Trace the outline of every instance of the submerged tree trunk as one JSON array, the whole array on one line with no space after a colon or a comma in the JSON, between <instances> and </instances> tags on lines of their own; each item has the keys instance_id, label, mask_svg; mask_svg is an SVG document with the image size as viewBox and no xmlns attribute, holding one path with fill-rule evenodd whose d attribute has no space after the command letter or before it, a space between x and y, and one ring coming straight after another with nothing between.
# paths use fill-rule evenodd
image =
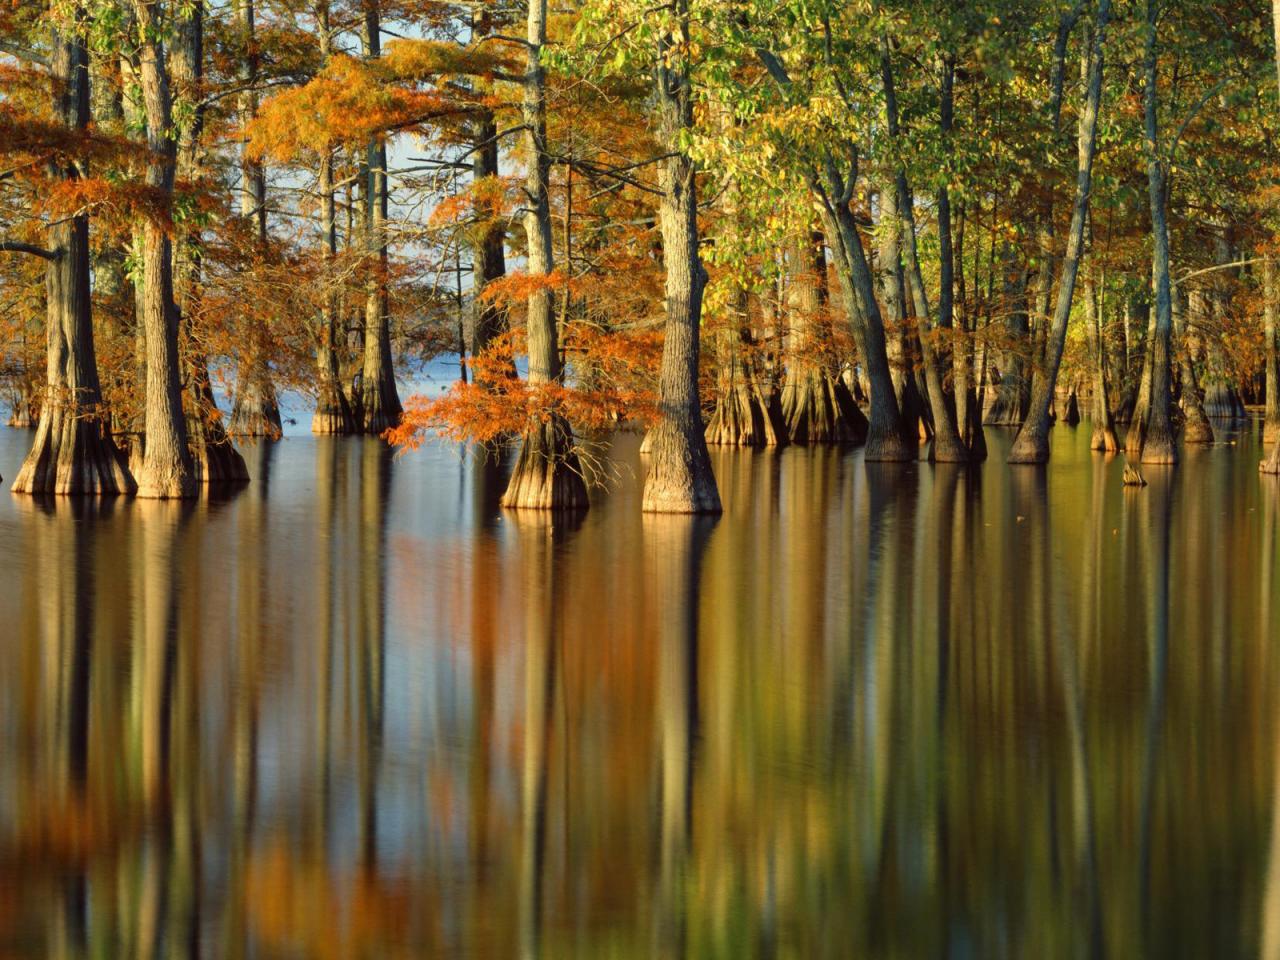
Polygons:
<instances>
[{"instance_id":1,"label":"submerged tree trunk","mask_svg":"<svg viewBox=\"0 0 1280 960\"><path fill-rule=\"evenodd\" d=\"M279 438L283 429L267 355L268 349L262 321L249 316L247 324L255 333L247 358L242 358L229 428L231 435ZM267 242L266 173L261 163L249 159L247 138L241 146L241 171L240 212L242 217L253 222L257 245L264 250ZM244 87L238 107L241 125L247 125L257 112L258 60L256 50L254 0L239 0L237 11L238 26L246 51L239 78Z\"/></svg>"},{"instance_id":2,"label":"submerged tree trunk","mask_svg":"<svg viewBox=\"0 0 1280 960\"><path fill-rule=\"evenodd\" d=\"M1277 374L1275 337L1274 264L1270 257L1264 263L1266 282L1266 305L1269 310L1270 330L1271 335L1268 339L1268 372L1267 397L1268 423L1272 422L1271 411L1275 408L1280 408L1280 399L1272 400L1277 396L1273 386L1280 378ZM1278 79L1280 79L1280 0L1272 0L1273 36ZM1280 474L1280 442L1277 441L1270 455L1260 466L1262 472L1270 474ZM1280 417L1276 419L1278 424L1273 428L1273 435L1280 441Z\"/></svg>"},{"instance_id":3,"label":"submerged tree trunk","mask_svg":"<svg viewBox=\"0 0 1280 960\"><path fill-rule=\"evenodd\" d=\"M1154 333L1150 349L1150 387L1145 429L1140 449L1129 451L1131 457L1144 463L1175 464L1178 459L1171 416L1171 354L1172 312L1167 213L1167 177L1159 151L1157 108L1157 23L1160 5L1157 0L1147 0L1147 34L1144 59L1145 77L1144 106L1146 147L1148 155L1148 191L1151 210L1153 242L1152 279L1155 303Z\"/></svg>"},{"instance_id":4,"label":"submerged tree trunk","mask_svg":"<svg viewBox=\"0 0 1280 960\"><path fill-rule=\"evenodd\" d=\"M192 330L192 307L199 287L202 253L199 234L179 232L176 246L172 248L174 301L179 329L180 359L186 373L184 408L188 441L196 481L203 484L240 483L249 478L243 457L230 440L212 388L207 357ZM204 2L197 0L173 12L171 57L169 63L173 102L180 102L191 111L189 122L174 129L177 140L176 167L186 178L197 179L204 175L201 142L203 123Z\"/></svg>"},{"instance_id":5,"label":"submerged tree trunk","mask_svg":"<svg viewBox=\"0 0 1280 960\"><path fill-rule=\"evenodd\" d=\"M1045 463L1049 457L1050 408L1056 387L1083 244L1085 221L1088 211L1097 138L1097 125L1102 92L1103 57L1106 30L1110 9L1110 0L1099 0L1085 67L1086 93L1079 120L1077 180L1075 198L1053 319L1046 344L1043 373L1033 379L1031 403L1026 419L1014 442L1008 459L1010 463Z\"/></svg>"},{"instance_id":6,"label":"submerged tree trunk","mask_svg":"<svg viewBox=\"0 0 1280 960\"><path fill-rule=\"evenodd\" d=\"M527 270L530 278L545 278L553 271L552 230L548 192L550 166L547 151L545 74L540 59L546 36L546 0L530 0L527 25L527 57L522 106L528 168L525 183L524 227L527 239ZM561 414L554 412L528 426L523 434L520 452L502 504L507 507L538 509L585 509L589 503L570 425ZM553 384L562 378L551 287L543 281L532 287L527 302L527 344L530 385Z\"/></svg>"},{"instance_id":7,"label":"submerged tree trunk","mask_svg":"<svg viewBox=\"0 0 1280 960\"><path fill-rule=\"evenodd\" d=\"M196 479L188 443L187 423L182 410L181 377L178 346L179 316L174 294L172 244L164 227L148 217L143 227L142 319L146 357L146 396L145 445L136 474L139 498L182 498L196 495ZM139 72L146 115L147 141L150 152L146 170L146 185L171 202L173 195L176 158L176 146L171 119L172 103L168 68L153 5L145 0L134 0L135 26L140 43Z\"/></svg>"},{"instance_id":8,"label":"submerged tree trunk","mask_svg":"<svg viewBox=\"0 0 1280 960\"><path fill-rule=\"evenodd\" d=\"M708 444L734 446L773 446L787 443L788 437L778 404L762 389L750 357L744 355L744 349L750 342L751 337L747 314L747 295L743 290L739 296L738 311L739 323L719 332L719 379L715 409L707 425L705 436Z\"/></svg>"},{"instance_id":9,"label":"submerged tree trunk","mask_svg":"<svg viewBox=\"0 0 1280 960\"><path fill-rule=\"evenodd\" d=\"M364 432L378 435L399 424L403 411L395 381L389 327L387 222L389 210L388 199L387 152L384 141L369 144L366 222L370 256L376 258L372 268L375 274L368 285L365 309L365 346L361 385L361 408ZM379 0L373 0L365 6L365 52L368 59L375 60L380 56L381 19Z\"/></svg>"},{"instance_id":10,"label":"submerged tree trunk","mask_svg":"<svg viewBox=\"0 0 1280 960\"><path fill-rule=\"evenodd\" d=\"M1103 312L1097 300L1097 295L1091 271L1086 271L1084 288L1087 331L1090 351L1094 360L1094 378L1090 416L1092 424L1091 450L1115 453L1119 447L1109 399L1106 341L1103 324Z\"/></svg>"},{"instance_id":11,"label":"submerged tree trunk","mask_svg":"<svg viewBox=\"0 0 1280 960\"><path fill-rule=\"evenodd\" d=\"M48 229L48 263L46 271L46 325L47 347L46 390L33 445L12 486L14 493L108 495L132 492L137 488L122 455L112 439L102 403L91 316L89 224L84 214L52 223ZM81 35L83 7L76 7L70 29L55 27L50 62L53 86L53 116L68 131L82 131L88 127L90 108L88 53ZM75 165L55 160L49 171L54 179L70 182L79 176Z\"/></svg>"},{"instance_id":12,"label":"submerged tree trunk","mask_svg":"<svg viewBox=\"0 0 1280 960\"><path fill-rule=\"evenodd\" d=\"M318 172L318 190L321 207L321 226L325 272L322 278L322 301L316 338L316 367L317 381L316 406L311 425L311 432L318 435L344 435L357 432L357 424L343 388L339 352L341 345L338 305L332 288L333 278L329 273L329 268L337 253L337 236L335 191L333 181L334 153L332 143L321 145ZM328 0L320 0L313 9L318 26L321 61L327 65L332 53L332 38L330 22L330 6Z\"/></svg>"},{"instance_id":13,"label":"submerged tree trunk","mask_svg":"<svg viewBox=\"0 0 1280 960\"><path fill-rule=\"evenodd\" d=\"M1171 305L1175 330L1182 340L1182 348L1179 352L1181 375L1181 404L1185 419L1184 438L1185 443L1213 443L1214 434L1203 404L1195 369L1190 350L1191 345L1184 311L1180 309L1179 290L1171 289Z\"/></svg>"},{"instance_id":14,"label":"submerged tree trunk","mask_svg":"<svg viewBox=\"0 0 1280 960\"><path fill-rule=\"evenodd\" d=\"M865 440L866 422L842 379L832 375L822 348L828 322L826 311L828 305L825 248L825 241L821 233L815 231L797 239L790 252L791 265L788 304L788 337L786 369L781 398L781 415L787 436L792 443L812 445Z\"/></svg>"},{"instance_id":15,"label":"submerged tree trunk","mask_svg":"<svg viewBox=\"0 0 1280 960\"><path fill-rule=\"evenodd\" d=\"M696 169L680 141L693 127L693 98L684 56L688 45L689 0L673 0L677 29L671 37L659 37L655 75L658 140L667 155L659 164L659 212L666 279L666 326L659 381L659 417L645 441L651 456L642 496L642 509L647 512L678 513L720 513L721 502L705 439L698 392L701 307L706 275L698 250Z\"/></svg>"},{"instance_id":16,"label":"submerged tree trunk","mask_svg":"<svg viewBox=\"0 0 1280 960\"><path fill-rule=\"evenodd\" d=\"M1275 261L1268 255L1263 261L1265 366L1265 415L1263 431L1263 443L1280 443L1280 356L1277 349L1276 294Z\"/></svg>"},{"instance_id":17,"label":"submerged tree trunk","mask_svg":"<svg viewBox=\"0 0 1280 960\"><path fill-rule=\"evenodd\" d=\"M939 462L967 462L969 451L961 440L955 421L954 401L947 393L944 372L950 365L950 345L934 336L935 319L930 308L920 263L916 237L913 194L904 167L900 165L895 172L897 207L896 227L901 238L908 284L917 320L924 328L921 332L922 355L933 429L933 439L929 459ZM944 224L942 214L949 209L945 189L940 197L939 241L944 244L942 289L939 314L936 319L936 328L949 330L951 323L951 291L946 288L951 279L949 220ZM888 35L882 32L880 38L881 71L885 97L889 137L894 140L898 139L899 123Z\"/></svg>"},{"instance_id":18,"label":"submerged tree trunk","mask_svg":"<svg viewBox=\"0 0 1280 960\"><path fill-rule=\"evenodd\" d=\"M879 243L877 253L881 295L884 305L883 318L886 328L886 350L905 436L928 439L929 431L923 396L917 385L915 355L909 334L905 303L905 293L901 265L901 231L893 225L898 219L897 185L887 184L880 193L880 216Z\"/></svg>"}]
</instances>

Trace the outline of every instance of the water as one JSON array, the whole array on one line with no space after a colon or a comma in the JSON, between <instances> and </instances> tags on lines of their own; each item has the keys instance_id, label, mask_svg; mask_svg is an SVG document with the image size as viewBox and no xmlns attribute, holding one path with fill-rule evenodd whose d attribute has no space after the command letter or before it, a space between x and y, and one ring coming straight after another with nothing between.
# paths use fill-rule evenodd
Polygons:
<instances>
[{"instance_id":1,"label":"water","mask_svg":"<svg viewBox=\"0 0 1280 960\"><path fill-rule=\"evenodd\" d=\"M716 452L726 514L716 522L640 516L636 438L617 440L618 485L579 523L515 517L497 509L506 470L434 445L397 460L375 441L298 437L245 450L256 482L227 500L184 505L121 501L100 507L0 498L0 957L888 957L1272 957L1280 946L1280 602L1276 584L1278 484L1259 479L1257 432L1246 430L1168 470L1147 469L1148 489L1122 489L1119 463L1087 452L1087 428L1062 428L1048 470L1005 466L1008 437L992 431L993 460L975 474L941 466L867 466L856 451ZM0 475L14 477L30 434L0 429Z\"/></svg>"}]
</instances>

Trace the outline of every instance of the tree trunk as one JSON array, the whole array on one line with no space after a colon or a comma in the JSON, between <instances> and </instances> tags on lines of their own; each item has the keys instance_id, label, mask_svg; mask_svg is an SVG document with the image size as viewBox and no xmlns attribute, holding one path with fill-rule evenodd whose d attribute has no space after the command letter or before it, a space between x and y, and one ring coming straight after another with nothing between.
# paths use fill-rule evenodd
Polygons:
<instances>
[{"instance_id":1,"label":"tree trunk","mask_svg":"<svg viewBox=\"0 0 1280 960\"><path fill-rule=\"evenodd\" d=\"M111 437L102 402L91 315L89 225L86 214L52 223L48 229L48 249L54 254L46 269L47 349L46 390L33 445L11 488L17 493L107 495L133 492L137 488L123 457ZM53 116L69 131L84 132L90 120L88 52L79 32L85 11L77 6L70 30L55 26L50 60L53 88ZM73 181L79 174L74 164L54 160L50 176L63 181Z\"/></svg>"},{"instance_id":2,"label":"tree trunk","mask_svg":"<svg viewBox=\"0 0 1280 960\"><path fill-rule=\"evenodd\" d=\"M857 176L856 162L843 175L829 157L821 170L811 170L808 177L809 187L819 207L827 238L831 244L845 309L848 313L861 359L866 368L870 387L870 410L865 456L867 462L903 462L917 459L912 439L905 436L888 360L883 320L875 297L873 280L855 218L849 206Z\"/></svg>"},{"instance_id":3,"label":"tree trunk","mask_svg":"<svg viewBox=\"0 0 1280 960\"><path fill-rule=\"evenodd\" d=\"M1268 255L1263 262L1265 368L1265 415L1263 431L1263 443L1280 443L1280 356L1277 351L1276 294L1275 261ZM1274 0L1279 6L1280 0Z\"/></svg>"},{"instance_id":4,"label":"tree trunk","mask_svg":"<svg viewBox=\"0 0 1280 960\"><path fill-rule=\"evenodd\" d=\"M706 443L714 445L741 446L774 446L787 443L788 437L778 404L762 390L751 359L744 355L743 348L752 340L747 315L747 294L740 290L738 301L738 323L719 332L719 379L716 406L705 431Z\"/></svg>"},{"instance_id":5,"label":"tree trunk","mask_svg":"<svg viewBox=\"0 0 1280 960\"><path fill-rule=\"evenodd\" d=\"M1131 458L1140 458L1142 463L1175 464L1178 458L1171 419L1171 388L1170 379L1172 313L1167 212L1167 180L1159 149L1157 110L1157 22L1160 6L1158 0L1147 0L1147 33L1144 62L1145 72L1144 109L1146 147L1148 155L1148 191L1151 210L1153 241L1152 281L1155 297L1155 322L1150 354L1150 389L1145 431L1140 449L1129 451Z\"/></svg>"},{"instance_id":6,"label":"tree trunk","mask_svg":"<svg viewBox=\"0 0 1280 960\"><path fill-rule=\"evenodd\" d=\"M1053 319L1046 345L1043 374L1033 379L1031 403L1026 419L1014 442L1008 459L1010 463L1046 463L1049 457L1050 406L1055 392L1065 341L1076 279L1083 247L1085 220L1088 212L1098 117L1102 93L1103 58L1106 28L1110 10L1110 0L1099 0L1086 63L1086 95L1079 119L1077 180L1075 198Z\"/></svg>"},{"instance_id":7,"label":"tree trunk","mask_svg":"<svg viewBox=\"0 0 1280 960\"><path fill-rule=\"evenodd\" d=\"M1272 418L1272 409L1280 409L1280 399L1276 399L1277 393L1273 387L1280 378L1277 374L1276 347L1275 342L1274 264L1269 257L1264 263L1266 284L1266 305L1269 310L1270 332L1267 343L1268 356L1267 407L1267 424L1275 423L1271 431L1274 438L1280 441L1280 417ZM1280 80L1280 0L1272 0L1273 36L1278 78ZM1261 472L1280 475L1280 442L1275 443L1271 456L1260 465Z\"/></svg>"},{"instance_id":8,"label":"tree trunk","mask_svg":"<svg viewBox=\"0 0 1280 960\"><path fill-rule=\"evenodd\" d=\"M1110 405L1107 372L1106 340L1103 323L1103 312L1098 301L1091 270L1086 270L1084 284L1087 331L1090 351L1094 359L1094 382L1090 416L1093 429L1090 446L1091 450L1112 453L1118 450L1118 441Z\"/></svg>"},{"instance_id":9,"label":"tree trunk","mask_svg":"<svg viewBox=\"0 0 1280 960\"><path fill-rule=\"evenodd\" d=\"M361 406L364 432L379 435L398 424L403 412L395 381L390 338L387 276L389 263L386 227L389 209L388 202L387 149L384 142L373 142L368 147L368 182L366 193L367 239L371 256L377 256L373 267L374 275L368 286L365 309L365 345L361 387ZM365 54L371 61L380 57L380 2L373 0L365 8Z\"/></svg>"},{"instance_id":10,"label":"tree trunk","mask_svg":"<svg viewBox=\"0 0 1280 960\"><path fill-rule=\"evenodd\" d=\"M337 252L337 234L335 192L333 184L333 144L323 144L320 149L318 173L318 189L321 206L321 225L323 258L326 268L322 281L323 293L317 333L316 363L317 383L316 407L311 424L311 432L318 435L345 435L357 432L357 425L343 388L339 352L341 346L338 304L332 288L333 279L328 269ZM328 64L332 51L329 1L322 0L315 4L314 13L316 17L322 63Z\"/></svg>"},{"instance_id":11,"label":"tree trunk","mask_svg":"<svg viewBox=\"0 0 1280 960\"><path fill-rule=\"evenodd\" d=\"M831 374L827 357L823 356L823 340L826 327L827 292L825 242L821 232L806 233L790 250L791 270L788 303L789 330L787 363L781 398L781 416L787 438L795 444L830 444L845 440L861 442L866 436L865 421L843 381Z\"/></svg>"},{"instance_id":12,"label":"tree trunk","mask_svg":"<svg viewBox=\"0 0 1280 960\"><path fill-rule=\"evenodd\" d=\"M918 324L922 324L921 343L928 397L932 414L933 434L930 459L937 462L967 462L969 455L956 427L953 400L946 391L944 371L950 366L950 344L934 336L935 328L949 329L951 325L951 290L945 290L940 297L946 301L946 312L940 311L935 323L927 296L918 251L915 225L913 196L904 167L900 165L894 173L898 212L896 223L905 256L906 273ZM887 34L882 32L880 38L881 71L885 97L889 137L896 141L900 132L891 58ZM940 218L939 239L947 245L946 257L950 254L949 220L944 230ZM950 263L944 263L944 285L950 282ZM945 190L941 198L946 202Z\"/></svg>"},{"instance_id":13,"label":"tree trunk","mask_svg":"<svg viewBox=\"0 0 1280 960\"><path fill-rule=\"evenodd\" d=\"M1191 342L1183 310L1179 309L1180 303L1179 293L1176 288L1171 290L1171 303L1175 331L1182 340L1182 348L1179 352L1182 385L1181 394L1182 408L1185 418L1184 443L1213 443L1214 434L1203 404L1191 352Z\"/></svg>"},{"instance_id":14,"label":"tree trunk","mask_svg":"<svg viewBox=\"0 0 1280 960\"><path fill-rule=\"evenodd\" d=\"M550 164L547 149L546 88L541 53L546 37L546 0L530 0L527 21L527 57L522 106L527 158L524 223L527 241L527 270L530 278L546 278L553 270L552 229L548 192ZM586 509L589 500L576 452L571 427L560 413L552 413L526 427L517 461L502 505L507 507L537 509ZM551 287L543 281L532 290L527 301L527 344L530 385L553 384L562 378Z\"/></svg>"},{"instance_id":15,"label":"tree trunk","mask_svg":"<svg viewBox=\"0 0 1280 960\"><path fill-rule=\"evenodd\" d=\"M267 355L268 344L263 321L256 322L251 316L246 318L253 333L249 356L241 359L239 375L229 428L231 435L279 438L283 429ZM267 243L266 175L263 164L249 159L247 137L241 147L240 215L253 223L257 245L264 251ZM258 59L256 52L254 0L239 0L237 10L238 27L247 52L241 65L240 80L246 89L241 93L238 106L240 123L247 126L257 112Z\"/></svg>"},{"instance_id":16,"label":"tree trunk","mask_svg":"<svg viewBox=\"0 0 1280 960\"><path fill-rule=\"evenodd\" d=\"M962 334L960 349L956 356L955 370L957 411L957 425L970 452L970 461L981 462L987 460L988 452L982 421L981 402L976 388L979 381L975 353L976 317L970 312L964 268L965 225L965 209L962 204L957 219L953 260L958 321Z\"/></svg>"},{"instance_id":17,"label":"tree trunk","mask_svg":"<svg viewBox=\"0 0 1280 960\"><path fill-rule=\"evenodd\" d=\"M174 296L172 244L162 226L147 218L143 230L142 322L146 356L146 396L145 445L136 474L139 498L184 498L196 495L196 479L188 443L187 424L182 410L181 373L178 352L179 316ZM171 202L175 174L176 148L171 121L172 100L164 49L159 40L160 26L153 17L153 5L145 0L134 0L135 27L140 41L139 71L146 117L146 133L150 153L146 170L146 185Z\"/></svg>"},{"instance_id":18,"label":"tree trunk","mask_svg":"<svg viewBox=\"0 0 1280 960\"><path fill-rule=\"evenodd\" d=\"M693 127L692 91L684 57L688 44L689 0L673 0L677 26L674 37L659 37L655 76L658 141L667 156L659 163L659 212L666 279L666 326L659 382L659 417L645 441L651 457L642 497L642 509L647 512L674 513L720 513L721 501L705 440L699 401L699 342L702 296L707 277L699 255L695 166L680 141Z\"/></svg>"},{"instance_id":19,"label":"tree trunk","mask_svg":"<svg viewBox=\"0 0 1280 960\"><path fill-rule=\"evenodd\" d=\"M916 357L909 334L904 298L905 294L901 266L901 230L892 225L898 220L898 205L896 184L887 184L880 193L880 220L878 256L881 295L884 305L883 315L886 326L886 350L905 436L926 439L931 435L926 416L924 399L918 387L915 373Z\"/></svg>"}]
</instances>

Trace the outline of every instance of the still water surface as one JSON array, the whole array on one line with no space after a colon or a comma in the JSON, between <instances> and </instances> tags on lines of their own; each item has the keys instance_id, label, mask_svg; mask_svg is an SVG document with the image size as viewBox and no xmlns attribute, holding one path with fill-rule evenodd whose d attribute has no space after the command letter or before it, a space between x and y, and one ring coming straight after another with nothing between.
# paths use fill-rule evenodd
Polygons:
<instances>
[{"instance_id":1,"label":"still water surface","mask_svg":"<svg viewBox=\"0 0 1280 960\"><path fill-rule=\"evenodd\" d=\"M1120 461L1090 455L1084 428L1057 428L1050 469L1006 467L1008 437L992 432L993 460L980 470L866 465L857 451L717 452L716 466L727 511L718 521L640 516L637 439L617 440L621 479L578 524L503 514L497 506L508 465L483 464L437 445L394 459L378 441L294 438L245 450L255 482L223 502L83 505L0 498L0 957L41 957L1273 957L1280 951L1280 603L1276 562L1280 485L1259 481L1255 432L1189 454L1177 471L1147 470L1147 490L1122 489ZM30 434L0 429L0 475L15 475Z\"/></svg>"}]
</instances>

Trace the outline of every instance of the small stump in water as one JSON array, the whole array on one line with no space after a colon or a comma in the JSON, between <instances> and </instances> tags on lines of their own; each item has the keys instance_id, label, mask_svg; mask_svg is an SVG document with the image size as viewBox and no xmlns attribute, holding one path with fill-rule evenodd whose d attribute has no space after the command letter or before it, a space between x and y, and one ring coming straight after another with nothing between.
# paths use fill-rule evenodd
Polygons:
<instances>
[{"instance_id":1,"label":"small stump in water","mask_svg":"<svg viewBox=\"0 0 1280 960\"><path fill-rule=\"evenodd\" d=\"M1138 468L1130 464L1126 464L1123 473L1123 485L1131 487L1145 487L1147 482Z\"/></svg>"}]
</instances>

